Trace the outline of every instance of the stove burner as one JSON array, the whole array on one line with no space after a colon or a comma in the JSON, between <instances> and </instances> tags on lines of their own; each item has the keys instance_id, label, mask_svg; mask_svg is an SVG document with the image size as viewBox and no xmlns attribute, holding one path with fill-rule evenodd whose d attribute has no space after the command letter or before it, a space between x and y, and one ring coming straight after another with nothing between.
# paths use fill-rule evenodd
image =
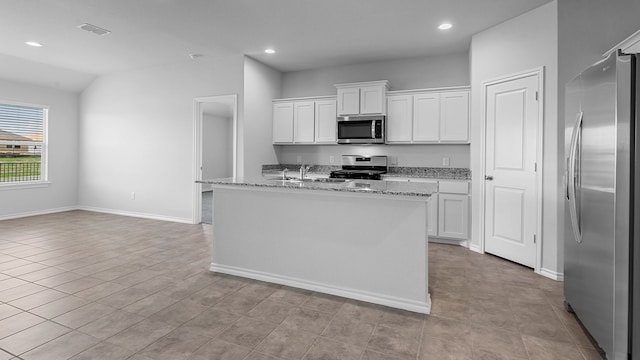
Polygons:
<instances>
[{"instance_id":1,"label":"stove burner","mask_svg":"<svg viewBox=\"0 0 640 360\"><path fill-rule=\"evenodd\" d=\"M372 157L357 155L342 155L342 169L330 172L330 178L358 179L377 180L381 180L381 174L385 174L387 171L387 156L370 156Z\"/></svg>"},{"instance_id":2,"label":"stove burner","mask_svg":"<svg viewBox=\"0 0 640 360\"><path fill-rule=\"evenodd\" d=\"M330 176L332 178L360 179L377 180L381 180L381 174L387 173L386 171L376 170L338 170L330 172Z\"/></svg>"}]
</instances>

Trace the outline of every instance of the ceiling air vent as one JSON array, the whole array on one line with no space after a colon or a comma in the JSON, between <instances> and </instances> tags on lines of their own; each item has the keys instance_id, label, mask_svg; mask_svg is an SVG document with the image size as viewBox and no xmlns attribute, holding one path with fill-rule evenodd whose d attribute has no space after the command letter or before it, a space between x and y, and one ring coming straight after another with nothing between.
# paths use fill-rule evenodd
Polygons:
<instances>
[{"instance_id":1,"label":"ceiling air vent","mask_svg":"<svg viewBox=\"0 0 640 360\"><path fill-rule=\"evenodd\" d=\"M80 29L91 32L97 35L105 35L111 33L111 31L107 30L91 24L85 23L78 26Z\"/></svg>"}]
</instances>

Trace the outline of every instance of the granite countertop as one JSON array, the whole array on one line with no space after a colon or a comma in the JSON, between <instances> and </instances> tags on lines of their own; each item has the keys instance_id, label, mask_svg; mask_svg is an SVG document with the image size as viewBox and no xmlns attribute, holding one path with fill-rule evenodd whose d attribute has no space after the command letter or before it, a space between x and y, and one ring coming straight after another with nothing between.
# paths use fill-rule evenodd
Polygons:
<instances>
[{"instance_id":1,"label":"granite countertop","mask_svg":"<svg viewBox=\"0 0 640 360\"><path fill-rule=\"evenodd\" d=\"M467 168L448 168L426 167L410 167L390 166L387 173L382 177L402 177L425 178L440 180L471 180L471 171ZM272 165L262 165L262 171L264 175L281 175L283 169L288 168L290 175L296 175L301 164L276 164ZM341 166L325 165L310 165L309 174L328 175L332 171L341 169Z\"/></svg>"},{"instance_id":2,"label":"granite countertop","mask_svg":"<svg viewBox=\"0 0 640 360\"><path fill-rule=\"evenodd\" d=\"M347 192L365 193L385 195L429 197L433 193L437 191L437 185L428 183L400 182L393 182L369 180L348 180L344 182L327 182L284 180L278 177L257 177L253 178L228 178L212 179L197 181L200 183L223 185L263 187L282 188L296 190L317 190Z\"/></svg>"}]
</instances>

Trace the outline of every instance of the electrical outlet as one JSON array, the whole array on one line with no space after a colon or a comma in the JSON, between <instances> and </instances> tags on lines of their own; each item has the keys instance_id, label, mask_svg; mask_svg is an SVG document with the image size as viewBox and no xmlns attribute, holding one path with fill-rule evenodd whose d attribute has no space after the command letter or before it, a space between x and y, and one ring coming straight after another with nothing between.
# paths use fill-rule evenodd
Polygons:
<instances>
[{"instance_id":1,"label":"electrical outlet","mask_svg":"<svg viewBox=\"0 0 640 360\"><path fill-rule=\"evenodd\" d=\"M135 192L131 192L131 196L130 194L131 197L131 200L135 200Z\"/></svg>"},{"instance_id":2,"label":"electrical outlet","mask_svg":"<svg viewBox=\"0 0 640 360\"><path fill-rule=\"evenodd\" d=\"M443 157L442 160L442 165L445 166L449 166L450 164L450 158L448 157Z\"/></svg>"},{"instance_id":3,"label":"electrical outlet","mask_svg":"<svg viewBox=\"0 0 640 360\"><path fill-rule=\"evenodd\" d=\"M397 165L398 163L398 157L396 156L390 156L389 158L391 166L392 165Z\"/></svg>"},{"instance_id":4,"label":"electrical outlet","mask_svg":"<svg viewBox=\"0 0 640 360\"><path fill-rule=\"evenodd\" d=\"M297 163L302 163L302 156L298 155L297 158Z\"/></svg>"},{"instance_id":5,"label":"electrical outlet","mask_svg":"<svg viewBox=\"0 0 640 360\"><path fill-rule=\"evenodd\" d=\"M335 157L331 155L330 157L329 155L329 160L330 164L333 164L335 161Z\"/></svg>"}]
</instances>

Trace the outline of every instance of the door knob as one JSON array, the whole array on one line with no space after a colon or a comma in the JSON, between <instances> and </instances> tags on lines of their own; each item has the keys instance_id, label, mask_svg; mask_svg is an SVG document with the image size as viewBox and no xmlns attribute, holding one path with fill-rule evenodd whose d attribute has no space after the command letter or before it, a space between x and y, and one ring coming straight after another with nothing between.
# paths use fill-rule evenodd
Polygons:
<instances>
[{"instance_id":1,"label":"door knob","mask_svg":"<svg viewBox=\"0 0 640 360\"><path fill-rule=\"evenodd\" d=\"M486 177L485 175L485 180L492 181L494 179L493 176L491 176L487 175Z\"/></svg>"}]
</instances>

